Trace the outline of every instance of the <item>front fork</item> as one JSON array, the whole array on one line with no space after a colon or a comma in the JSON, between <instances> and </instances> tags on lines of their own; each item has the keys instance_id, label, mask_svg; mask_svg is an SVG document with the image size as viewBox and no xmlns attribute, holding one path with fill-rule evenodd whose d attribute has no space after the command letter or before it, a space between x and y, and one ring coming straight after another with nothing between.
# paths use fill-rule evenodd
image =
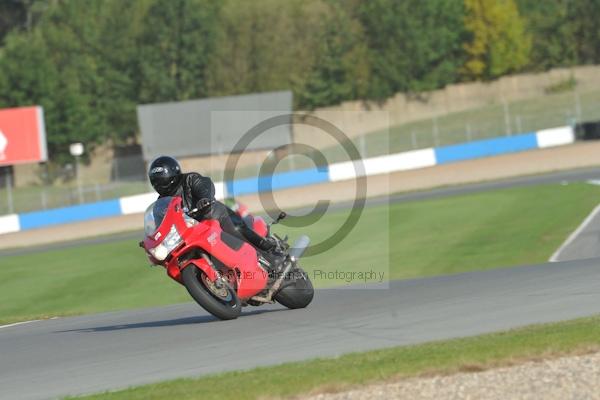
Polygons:
<instances>
[{"instance_id":1,"label":"front fork","mask_svg":"<svg viewBox=\"0 0 600 400\"><path fill-rule=\"evenodd\" d=\"M200 258L190 259L185 261L183 264L179 265L170 264L167 270L168 275L172 278L180 282L181 282L180 274L182 269L189 267L195 267L199 269L204 272L208 279L212 282L216 282L220 279L220 275L209 258L204 252Z\"/></svg>"}]
</instances>

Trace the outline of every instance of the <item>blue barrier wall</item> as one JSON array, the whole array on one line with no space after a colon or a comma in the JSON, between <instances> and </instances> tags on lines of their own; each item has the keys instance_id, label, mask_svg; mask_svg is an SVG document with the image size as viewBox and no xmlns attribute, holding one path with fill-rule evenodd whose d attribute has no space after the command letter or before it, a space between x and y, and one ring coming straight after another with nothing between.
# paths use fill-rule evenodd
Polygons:
<instances>
[{"instance_id":1,"label":"blue barrier wall","mask_svg":"<svg viewBox=\"0 0 600 400\"><path fill-rule=\"evenodd\" d=\"M536 133L529 133L519 135L483 140L460 144L435 148L435 152L437 164L443 164L466 160L522 151L536 149L538 146Z\"/></svg>"},{"instance_id":2,"label":"blue barrier wall","mask_svg":"<svg viewBox=\"0 0 600 400\"><path fill-rule=\"evenodd\" d=\"M318 168L287 172L274 174L273 176L266 176L247 178L226 183L228 197L234 197L242 195L283 189L308 185L325 182L329 180L328 170L327 166Z\"/></svg>"},{"instance_id":3,"label":"blue barrier wall","mask_svg":"<svg viewBox=\"0 0 600 400\"><path fill-rule=\"evenodd\" d=\"M25 213L19 215L20 229L23 230L36 228L44 226L81 221L111 216L117 216L121 214L120 201L117 199L105 201L79 205L49 210Z\"/></svg>"}]
</instances>

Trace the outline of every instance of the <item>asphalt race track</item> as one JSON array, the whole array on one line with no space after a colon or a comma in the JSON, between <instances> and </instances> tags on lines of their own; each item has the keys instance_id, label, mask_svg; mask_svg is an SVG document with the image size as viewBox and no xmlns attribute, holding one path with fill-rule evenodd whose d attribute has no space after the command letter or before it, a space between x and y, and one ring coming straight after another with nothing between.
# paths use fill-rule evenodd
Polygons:
<instances>
[{"instance_id":1,"label":"asphalt race track","mask_svg":"<svg viewBox=\"0 0 600 400\"><path fill-rule=\"evenodd\" d=\"M268 365L323 356L486 333L530 324L570 319L600 313L600 259L587 260L469 273L452 276L393 282L390 287L374 287L370 289L331 289L318 291L314 302L308 309L291 311L276 305L266 308L248 309L238 320L224 322L215 320L195 304L189 304L44 321L0 328L0 399L40 399L119 388L167 379Z\"/></svg>"},{"instance_id":2,"label":"asphalt race track","mask_svg":"<svg viewBox=\"0 0 600 400\"><path fill-rule=\"evenodd\" d=\"M277 305L249 309L236 321L217 321L194 303L158 308L108 313L28 323L0 328L0 399L42 399L109 390L174 378L241 369L358 351L487 333L537 323L565 320L600 313L600 258L591 259L396 282L371 289L332 289L319 291L309 309L292 311ZM550 183L583 181L600 178L600 169L595 168L394 195L389 198L368 199L368 205L421 200L511 187ZM24 249L0 251L0 257L137 237L139 232ZM345 208L347 204L337 204L333 208Z\"/></svg>"},{"instance_id":3,"label":"asphalt race track","mask_svg":"<svg viewBox=\"0 0 600 400\"><path fill-rule=\"evenodd\" d=\"M580 226L557 251L552 257L550 261L566 261L590 258L595 258L600 257L600 207L597 207Z\"/></svg>"}]
</instances>

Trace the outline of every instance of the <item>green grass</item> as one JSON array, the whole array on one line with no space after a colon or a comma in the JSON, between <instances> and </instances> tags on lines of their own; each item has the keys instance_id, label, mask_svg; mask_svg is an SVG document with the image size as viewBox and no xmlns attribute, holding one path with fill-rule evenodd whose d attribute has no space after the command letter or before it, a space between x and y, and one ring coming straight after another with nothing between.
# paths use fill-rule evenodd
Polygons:
<instances>
[{"instance_id":1,"label":"green grass","mask_svg":"<svg viewBox=\"0 0 600 400\"><path fill-rule=\"evenodd\" d=\"M304 259L302 264L318 287L348 284L342 279L315 279L315 270L353 272L373 270L385 273L384 280L429 276L544 262L595 206L600 198L600 187L586 184L548 185L496 191L434 200L368 208L357 226L344 241L327 252ZM0 262L0 323L4 323L55 316L73 315L132 308L156 306L191 301L186 291L167 277L162 267L150 267L136 240L125 240L119 242L90 245L27 255L1 257ZM345 219L347 211L330 214L317 223L307 228L277 228L294 236L301 232L307 233L315 244L332 233ZM359 284L363 281L357 278L349 283Z\"/></svg>"},{"instance_id":2,"label":"green grass","mask_svg":"<svg viewBox=\"0 0 600 400\"><path fill-rule=\"evenodd\" d=\"M391 205L389 209L384 207L368 209L357 227L342 244L321 255L304 259L304 264L309 271L322 267L346 270L362 270L371 268L388 271L391 279L400 279L447 274L509 266L546 262L550 256L600 201L600 187L583 184L545 185L496 191L425 201ZM345 213L337 213L308 230L314 242L327 235L344 220ZM323 284L344 284L338 282L317 282Z\"/></svg>"},{"instance_id":3,"label":"green grass","mask_svg":"<svg viewBox=\"0 0 600 400\"><path fill-rule=\"evenodd\" d=\"M461 339L345 355L337 358L321 359L238 372L231 372L194 379L181 379L114 392L89 396L84 399L118 400L123 399L133 400L172 399L188 400L197 399L249 399L291 396L312 391L332 391L394 378L398 379L426 374L447 374L463 371L476 371L492 367L511 364L533 359L586 352L597 349L600 344L600 317L595 317L567 322L534 326L506 332Z\"/></svg>"}]
</instances>

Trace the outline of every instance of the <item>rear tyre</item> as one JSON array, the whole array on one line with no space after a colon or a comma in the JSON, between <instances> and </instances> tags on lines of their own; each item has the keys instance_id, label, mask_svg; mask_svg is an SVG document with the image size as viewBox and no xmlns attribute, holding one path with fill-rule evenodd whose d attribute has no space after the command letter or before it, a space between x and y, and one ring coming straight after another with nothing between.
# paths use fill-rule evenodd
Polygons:
<instances>
[{"instance_id":1,"label":"rear tyre","mask_svg":"<svg viewBox=\"0 0 600 400\"><path fill-rule=\"evenodd\" d=\"M291 274L293 282L285 282L283 288L273 297L276 301L288 308L293 309L305 308L310 304L314 296L314 288L306 272L299 268L295 268Z\"/></svg>"},{"instance_id":2,"label":"rear tyre","mask_svg":"<svg viewBox=\"0 0 600 400\"><path fill-rule=\"evenodd\" d=\"M235 292L228 283L223 282L222 287L218 288L214 283L209 280L204 272L192 264L182 270L181 274L184 285L193 299L202 307L211 314L222 320L228 320L235 319L241 314L241 303Z\"/></svg>"}]
</instances>

